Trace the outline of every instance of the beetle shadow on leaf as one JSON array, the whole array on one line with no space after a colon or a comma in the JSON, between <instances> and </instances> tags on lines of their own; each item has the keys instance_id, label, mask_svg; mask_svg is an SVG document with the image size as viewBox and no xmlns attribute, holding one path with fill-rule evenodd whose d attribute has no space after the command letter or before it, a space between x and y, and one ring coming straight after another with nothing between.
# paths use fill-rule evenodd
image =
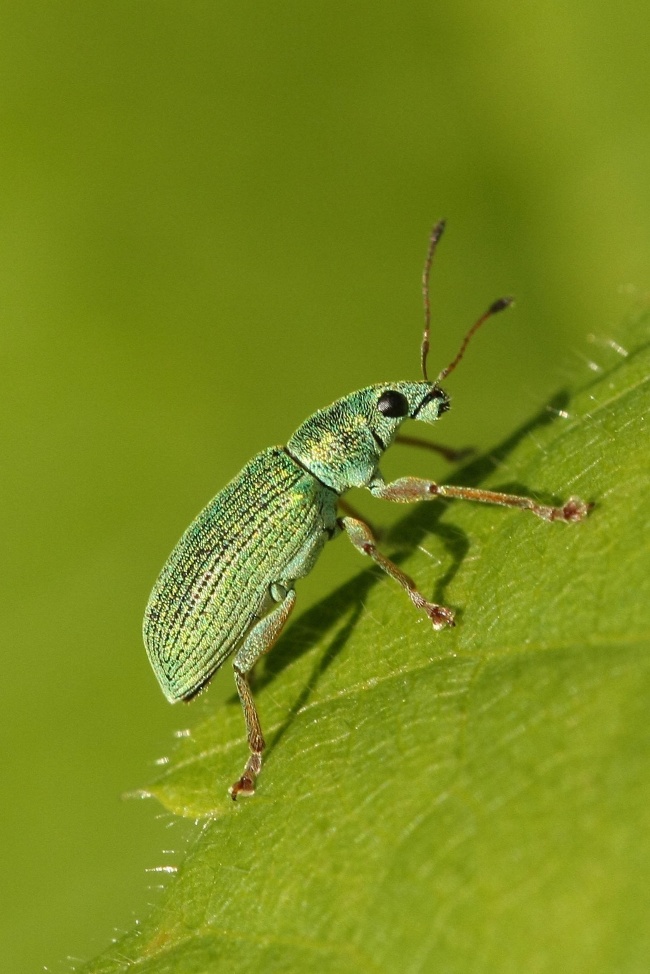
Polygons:
<instances>
[{"instance_id":1,"label":"beetle shadow on leaf","mask_svg":"<svg viewBox=\"0 0 650 974\"><path fill-rule=\"evenodd\" d=\"M270 742L265 753L268 758L292 724L299 712L307 703L322 676L332 664L346 644L362 613L366 595L379 580L378 572L366 571L339 588L329 597L305 613L291 628L279 647L280 651L269 656L258 686L264 686L276 678L281 671L323 638L323 619L332 620L326 624L328 630L344 619L343 623L337 630L323 652L315 660L311 673Z\"/></svg>"},{"instance_id":2,"label":"beetle shadow on leaf","mask_svg":"<svg viewBox=\"0 0 650 974\"><path fill-rule=\"evenodd\" d=\"M322 640L325 632L338 627L341 620L345 620L314 664L311 674L266 750L267 756L274 750L316 688L320 678L332 664L346 644L360 617L368 593L380 580L392 584L378 566L372 565L305 612L290 626L267 657L262 672L256 671L253 678L254 689L258 690L272 683L293 661L307 653ZM444 605L446 590L460 569L471 547L471 539L456 526L440 522L449 502L420 503L388 531L380 547L398 565L428 536L433 535L440 539L450 558L449 568L437 581L433 595L434 601ZM474 487L479 485L502 464L519 443L532 432L552 423L569 400L568 392L562 391L552 397L537 413L494 449L475 458L456 470L448 482ZM533 492L529 486L509 483L496 488L527 494ZM453 607L458 620L462 618L462 607ZM234 694L230 702L238 704L238 697ZM547 498L550 503L557 503L557 498Z\"/></svg>"},{"instance_id":3,"label":"beetle shadow on leaf","mask_svg":"<svg viewBox=\"0 0 650 974\"><path fill-rule=\"evenodd\" d=\"M440 538L451 559L448 569L437 581L433 596L435 602L445 604L445 592L455 577L470 549L471 541L457 526L444 523L441 519L449 504L465 502L442 500L438 503L421 503L410 513L391 528L387 535L387 541L410 550L421 543L426 536L432 534ZM458 468L446 482L471 487L479 486L504 463L511 452L531 433L554 422L569 402L568 391L559 391L531 419L527 421L493 450L473 458L467 464ZM527 495L535 493L530 487L517 482L504 482L491 488L505 492ZM541 503L561 503L561 498L537 495ZM462 618L462 609L456 608L456 619Z\"/></svg>"}]
</instances>

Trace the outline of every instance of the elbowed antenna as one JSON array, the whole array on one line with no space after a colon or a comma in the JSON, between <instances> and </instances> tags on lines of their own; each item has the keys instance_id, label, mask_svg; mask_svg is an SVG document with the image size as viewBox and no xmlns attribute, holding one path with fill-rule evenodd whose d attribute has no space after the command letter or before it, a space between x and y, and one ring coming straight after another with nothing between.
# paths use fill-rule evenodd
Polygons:
<instances>
[{"instance_id":1,"label":"elbowed antenna","mask_svg":"<svg viewBox=\"0 0 650 974\"><path fill-rule=\"evenodd\" d=\"M449 365L440 372L436 380L437 383L445 379L457 366L461 360L471 339L478 329L493 315L509 307L514 301L514 297L508 296L496 300L478 320L474 324L467 333L456 356Z\"/></svg>"},{"instance_id":2,"label":"elbowed antenna","mask_svg":"<svg viewBox=\"0 0 650 974\"><path fill-rule=\"evenodd\" d=\"M431 232L428 250L422 277L422 285L424 306L425 324L421 348L421 364L424 381L428 381L427 368L427 360L430 344L430 326L431 318L429 288L430 273L433 259L437 244L445 228L446 222L443 218L434 226Z\"/></svg>"}]
</instances>

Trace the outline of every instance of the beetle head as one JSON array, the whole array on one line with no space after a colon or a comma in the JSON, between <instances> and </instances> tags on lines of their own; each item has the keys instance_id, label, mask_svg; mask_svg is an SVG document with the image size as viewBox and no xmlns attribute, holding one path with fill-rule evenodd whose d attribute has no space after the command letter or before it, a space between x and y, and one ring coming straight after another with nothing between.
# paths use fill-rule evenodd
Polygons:
<instances>
[{"instance_id":1,"label":"beetle head","mask_svg":"<svg viewBox=\"0 0 650 974\"><path fill-rule=\"evenodd\" d=\"M449 408L449 397L436 383L418 381L383 383L364 388L340 399L309 417L296 431L287 444L288 451L324 483L338 491L367 484L375 471L381 455L391 443L404 420L411 419L432 423Z\"/></svg>"}]
</instances>

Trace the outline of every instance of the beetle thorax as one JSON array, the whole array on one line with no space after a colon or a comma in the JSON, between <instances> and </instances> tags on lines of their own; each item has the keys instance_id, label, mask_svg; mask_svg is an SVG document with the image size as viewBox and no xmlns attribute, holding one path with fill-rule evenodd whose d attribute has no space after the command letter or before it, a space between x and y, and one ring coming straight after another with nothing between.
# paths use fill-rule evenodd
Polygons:
<instances>
[{"instance_id":1,"label":"beetle thorax","mask_svg":"<svg viewBox=\"0 0 650 974\"><path fill-rule=\"evenodd\" d=\"M288 442L287 449L297 460L320 480L340 493L353 486L365 486L371 479L383 450L373 436L363 411L355 407L353 394L312 415L301 425Z\"/></svg>"}]
</instances>

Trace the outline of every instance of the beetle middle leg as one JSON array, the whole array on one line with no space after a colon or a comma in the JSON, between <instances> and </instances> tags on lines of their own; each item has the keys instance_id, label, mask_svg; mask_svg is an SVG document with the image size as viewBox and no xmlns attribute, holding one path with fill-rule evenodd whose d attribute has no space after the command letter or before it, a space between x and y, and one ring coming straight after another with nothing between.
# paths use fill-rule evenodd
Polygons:
<instances>
[{"instance_id":1,"label":"beetle middle leg","mask_svg":"<svg viewBox=\"0 0 650 974\"><path fill-rule=\"evenodd\" d=\"M416 587L415 582L377 549L375 539L368 525L358 519L350 517L339 518L339 523L346 532L353 545L362 553L372 558L381 568L404 588L415 607L425 611L432 623L434 629L441 629L445 627L455 625L453 612L449 608L427 601Z\"/></svg>"},{"instance_id":2,"label":"beetle middle leg","mask_svg":"<svg viewBox=\"0 0 650 974\"><path fill-rule=\"evenodd\" d=\"M234 801L239 795L248 796L254 795L256 779L262 768L262 754L265 744L259 718L248 680L248 675L259 658L271 649L278 638L295 604L296 596L295 590L276 584L271 587L271 596L280 603L271 612L256 623L237 653L233 662L235 680L245 719L250 755L241 777L229 788L229 793Z\"/></svg>"}]
</instances>

